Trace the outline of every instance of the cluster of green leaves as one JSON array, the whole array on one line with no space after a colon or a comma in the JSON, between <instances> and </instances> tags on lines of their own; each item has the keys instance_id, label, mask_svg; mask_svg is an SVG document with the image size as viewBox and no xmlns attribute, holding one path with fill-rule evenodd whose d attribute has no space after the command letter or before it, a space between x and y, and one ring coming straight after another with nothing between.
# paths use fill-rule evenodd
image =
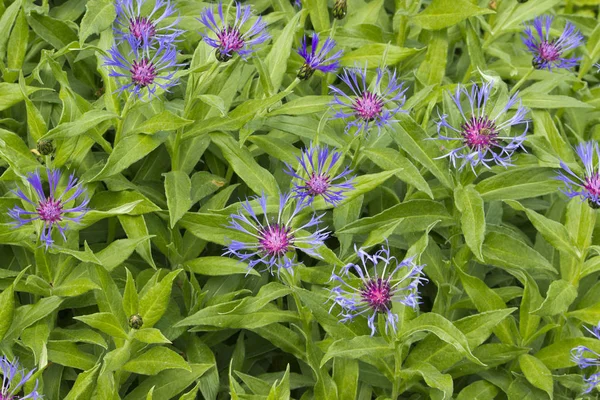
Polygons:
<instances>
[{"instance_id":1,"label":"cluster of green leaves","mask_svg":"<svg viewBox=\"0 0 600 400\"><path fill-rule=\"evenodd\" d=\"M114 4L112 0L0 1L0 259L0 353L37 369L25 392L38 381L45 399L306 399L574 399L584 391L582 373L570 358L570 349L582 344L600 353L600 341L589 337L581 326L600 322L600 245L595 211L577 199L568 202L555 178L560 159L579 172L572 144L600 137L600 87L592 65L600 59L599 0L368 0L347 0L348 14L341 22L331 19L333 0L302 0L301 11L288 0L248 0L255 12L262 14L273 39L246 63L236 57L226 63L216 62L213 49L201 41L197 17L208 4L193 0L175 0L181 19L180 85L146 102L120 94L102 59L113 42ZM248 268L243 262L222 256L223 245L237 234L225 225L244 197L264 193L271 196L290 189L290 178L282 172L311 141L339 148L355 167L355 188L337 208L317 199L313 208L324 211L333 236L320 251L322 259L303 259L289 283ZM586 37L577 71L534 71L521 88L522 103L531 109L527 153L520 153L510 168L493 167L478 174L452 169L435 135L434 121L457 84L494 78L501 94L530 72L531 60L520 40L523 23L548 12L575 24ZM332 36L343 50L342 67L367 63L370 73L385 62L410 86L406 110L391 126L360 141L344 133L344 123L331 119L328 84L338 84L335 77L318 74L298 84L294 80L302 61L295 51L303 34L313 31ZM418 257L430 282L423 288L420 312L394 306L399 316L399 331L371 335L364 318L342 325L328 298L330 272L356 260L353 245L369 248L387 241L395 254ZM67 170L81 178L89 193L91 211L67 232L67 240L46 252L31 224L14 230L5 211L21 202L12 192L26 174L45 166ZM41 158L35 149L40 140L53 141L54 155Z\"/></svg>"}]
</instances>

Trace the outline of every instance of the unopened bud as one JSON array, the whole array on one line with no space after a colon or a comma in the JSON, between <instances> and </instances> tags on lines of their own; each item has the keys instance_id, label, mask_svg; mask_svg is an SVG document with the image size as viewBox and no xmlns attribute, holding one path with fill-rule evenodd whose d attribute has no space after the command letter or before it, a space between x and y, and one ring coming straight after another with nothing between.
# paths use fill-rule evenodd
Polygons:
<instances>
[{"instance_id":1,"label":"unopened bud","mask_svg":"<svg viewBox=\"0 0 600 400\"><path fill-rule=\"evenodd\" d=\"M143 325L143 321L142 317L138 314L133 314L129 319L129 326L134 329L140 329Z\"/></svg>"}]
</instances>

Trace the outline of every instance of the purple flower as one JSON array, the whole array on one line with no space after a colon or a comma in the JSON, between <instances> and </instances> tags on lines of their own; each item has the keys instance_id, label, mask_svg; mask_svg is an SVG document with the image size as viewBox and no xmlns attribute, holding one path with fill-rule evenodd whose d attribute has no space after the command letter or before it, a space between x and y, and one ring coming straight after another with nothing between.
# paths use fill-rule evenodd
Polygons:
<instances>
[{"instance_id":1,"label":"purple flower","mask_svg":"<svg viewBox=\"0 0 600 400\"><path fill-rule=\"evenodd\" d=\"M303 149L301 156L297 158L304 172L297 173L293 167L288 164L285 172L300 181L294 184L294 197L298 198L301 202L306 202L311 203L314 198L320 195L328 203L334 206L343 200L345 191L353 189L352 181L353 177L347 177L352 171L347 167L340 173L336 175L331 173L332 169L343 156L341 152L331 151L326 147L313 146L312 144L308 149Z\"/></svg>"},{"instance_id":2,"label":"purple flower","mask_svg":"<svg viewBox=\"0 0 600 400\"><path fill-rule=\"evenodd\" d=\"M266 24L259 15L249 29L243 30L244 25L248 22L252 15L251 6L243 6L236 1L236 17L233 25L228 23L223 13L223 4L219 1L218 12L221 23L217 24L214 13L214 11L211 7L205 8L201 14L199 21L215 34L216 38L212 38L206 34L202 35L207 44L216 49L216 57L220 62L225 62L231 59L235 53L239 54L244 60L254 51L254 46L263 43L269 39L270 37L266 30Z\"/></svg>"},{"instance_id":3,"label":"purple flower","mask_svg":"<svg viewBox=\"0 0 600 400\"><path fill-rule=\"evenodd\" d=\"M470 93L465 86L458 85L456 92L451 97L463 120L461 124L455 121L454 126L447 121L448 115L444 114L436 124L439 140L454 141L460 142L460 146L452 149L444 157L449 157L455 168L457 160L461 160L460 170L469 163L474 172L477 165L481 164L488 168L490 162L506 167L511 165L511 158L514 152L520 148L524 149L522 145L525 140L529 121L525 118L528 111L521 103L517 93L511 97L503 107L493 107L488 105L492 87L492 81L480 86L473 84ZM512 126L525 124L525 129L519 136L510 136ZM441 133L442 127L455 132L456 136L446 136ZM517 110L511 117L507 116L508 109L518 103ZM469 108L463 108L461 99L464 94L469 104ZM501 109L493 115L492 110Z\"/></svg>"},{"instance_id":4,"label":"purple flower","mask_svg":"<svg viewBox=\"0 0 600 400\"><path fill-rule=\"evenodd\" d=\"M167 19L176 15L176 10L171 4L170 0L156 0L155 6L148 15L142 15L142 9L146 0L117 0L115 4L117 16L115 23L116 25L114 30L117 41L127 41L132 49L143 47L147 48L152 46L157 43L162 45L166 45L174 42L183 31L174 28L179 21L178 15L171 23L162 23Z\"/></svg>"},{"instance_id":5,"label":"purple flower","mask_svg":"<svg viewBox=\"0 0 600 400\"><path fill-rule=\"evenodd\" d=\"M2 373L2 385L0 393L0 400L10 400L41 399L42 395L37 392L38 382L35 382L35 387L29 394L22 396L16 394L22 391L23 385L28 382L35 371L35 369L27 373L26 373L25 369L18 368L20 367L17 359L14 359L13 362L9 362L5 356L0 356L0 370Z\"/></svg>"},{"instance_id":6,"label":"purple flower","mask_svg":"<svg viewBox=\"0 0 600 400\"><path fill-rule=\"evenodd\" d=\"M30 205L28 207L32 212L19 206L12 208L8 213L15 221L16 226L19 227L31 222L39 220L43 223L40 238L47 248L53 246L52 232L55 227L66 241L65 233L69 221L78 223L87 212L89 200L85 190L78 182L78 180L71 174L66 185L59 193L57 189L61 178L61 171L48 169L47 174L49 189L49 195L45 193L39 171L28 175L27 180L32 191L28 190L30 197L20 188L13 193ZM85 196L78 206L73 203L83 195Z\"/></svg>"},{"instance_id":7,"label":"purple flower","mask_svg":"<svg viewBox=\"0 0 600 400\"><path fill-rule=\"evenodd\" d=\"M378 314L384 314L386 333L390 327L395 333L398 316L392 311L393 303L396 302L417 309L419 302L418 286L428 280L421 275L424 265L415 265L413 257L408 258L399 263L397 259L390 255L389 248L384 246L373 255L370 255L361 249L355 250L361 261L361 265L350 263L344 267L341 276L332 273L331 280L341 283L331 290L331 298L334 302L330 310L337 304L343 309L340 313L343 322L349 321L360 315L368 314L368 325L371 329L371 336L376 332L376 318Z\"/></svg>"},{"instance_id":8,"label":"purple flower","mask_svg":"<svg viewBox=\"0 0 600 400\"><path fill-rule=\"evenodd\" d=\"M315 70L319 70L325 73L334 72L339 66L339 60L343 52L342 50L339 51L328 57L328 55L334 48L336 44L334 40L329 37L327 38L319 50L317 50L319 46L319 37L318 33L313 33L311 45L311 51L308 51L306 34L302 40L301 47L298 51L298 54L305 60L303 65L298 72L298 78L302 80L309 79L313 74Z\"/></svg>"},{"instance_id":9,"label":"purple flower","mask_svg":"<svg viewBox=\"0 0 600 400\"><path fill-rule=\"evenodd\" d=\"M595 65L593 66L597 68L597 72L600 72L600 63L595 63L597 64L593 64Z\"/></svg>"},{"instance_id":10,"label":"purple flower","mask_svg":"<svg viewBox=\"0 0 600 400\"><path fill-rule=\"evenodd\" d=\"M157 49L143 48L137 48L130 52L122 52L117 46L113 46L109 51L109 57L105 57L105 61L104 65L112 68L109 76L124 80L123 81L118 91L123 92L127 91L136 95L141 98L147 93L148 99L155 95L158 87L168 92L169 88L177 84L178 80L175 76L176 69L183 64L177 64L176 58L177 52L175 47L169 44L161 44Z\"/></svg>"},{"instance_id":11,"label":"purple flower","mask_svg":"<svg viewBox=\"0 0 600 400\"><path fill-rule=\"evenodd\" d=\"M600 354L585 346L577 346L571 350L571 360L576 363L581 370L589 367L596 367L600 366ZM595 373L586 378L584 375L584 381L587 387L584 393L590 393L600 382L600 373ZM600 340L600 322L598 325L592 328L592 330L586 327L584 328L593 335L594 335L596 339Z\"/></svg>"},{"instance_id":12,"label":"purple flower","mask_svg":"<svg viewBox=\"0 0 600 400\"><path fill-rule=\"evenodd\" d=\"M567 22L564 31L558 39L550 39L550 30L553 19L553 16L541 16L534 19L533 26L526 26L522 39L524 43L533 56L532 64L537 69L546 69L551 71L554 68L563 68L567 69L575 66L581 58L567 58L563 56L568 51L577 47L583 42L583 37L573 24ZM533 29L535 29L537 36L534 34Z\"/></svg>"},{"instance_id":13,"label":"purple flower","mask_svg":"<svg viewBox=\"0 0 600 400\"><path fill-rule=\"evenodd\" d=\"M301 0L294 0L294 4L293 5L299 9L302 9L302 5Z\"/></svg>"},{"instance_id":14,"label":"purple flower","mask_svg":"<svg viewBox=\"0 0 600 400\"><path fill-rule=\"evenodd\" d=\"M353 127L357 127L356 136L362 132L368 134L370 129L373 125L377 126L378 130L394 121L393 118L396 113L405 111L401 109L406 99L404 95L406 89L403 83L399 83L395 71L385 70L378 68L374 85L367 86L367 68L345 68L339 77L350 89L353 95L348 95L338 88L332 85L329 86L334 96L333 106L335 110L334 118L340 118L347 121L346 134ZM382 78L387 75L388 83L382 87Z\"/></svg>"},{"instance_id":15,"label":"purple flower","mask_svg":"<svg viewBox=\"0 0 600 400\"><path fill-rule=\"evenodd\" d=\"M560 161L560 166L566 172L560 171L558 178L566 184L566 190L562 191L570 198L579 197L583 200L588 200L588 204L594 208L600 208L600 151L597 141L590 141L577 145L576 151L584 166L585 170L584 176L581 177L572 171L564 162ZM596 160L594 160L594 154L596 154Z\"/></svg>"},{"instance_id":16,"label":"purple flower","mask_svg":"<svg viewBox=\"0 0 600 400\"><path fill-rule=\"evenodd\" d=\"M320 258L316 250L330 234L323 228L310 233L305 230L316 226L321 222L323 215L312 214L309 221L299 226L294 226L294 219L307 204L303 201L296 201L292 207L292 199L290 194L280 196L279 207L276 218L269 218L267 210L267 198L264 194L256 198L262 209L264 216L259 219L248 200L242 203L242 206L238 213L231 214L229 227L237 230L247 235L248 241L231 240L227 247L226 255L232 255L247 263L250 269L262 263L272 274L275 267L279 273L283 268L292 272L291 268L296 264L296 250L300 250L311 256ZM287 212L289 207L292 212Z\"/></svg>"}]
</instances>

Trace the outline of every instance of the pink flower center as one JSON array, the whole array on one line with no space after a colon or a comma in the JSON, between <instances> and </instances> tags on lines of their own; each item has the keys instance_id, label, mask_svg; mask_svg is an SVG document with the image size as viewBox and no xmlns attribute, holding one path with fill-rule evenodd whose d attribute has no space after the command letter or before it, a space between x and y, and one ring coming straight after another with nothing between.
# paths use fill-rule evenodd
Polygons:
<instances>
[{"instance_id":1,"label":"pink flower center","mask_svg":"<svg viewBox=\"0 0 600 400\"><path fill-rule=\"evenodd\" d=\"M481 150L486 149L497 143L498 132L497 134L495 123L486 117L472 117L470 120L462 125L462 134L465 144L471 148L477 150Z\"/></svg>"},{"instance_id":2,"label":"pink flower center","mask_svg":"<svg viewBox=\"0 0 600 400\"><path fill-rule=\"evenodd\" d=\"M561 55L561 51L560 47L555 44L554 41L542 41L538 46L539 58L549 62L555 61L559 59Z\"/></svg>"},{"instance_id":3,"label":"pink flower center","mask_svg":"<svg viewBox=\"0 0 600 400\"><path fill-rule=\"evenodd\" d=\"M54 223L58 222L62 220L62 216L63 208L62 204L59 200L55 200L51 197L49 197L45 200L40 201L37 211L39 216L42 221L50 223Z\"/></svg>"},{"instance_id":4,"label":"pink flower center","mask_svg":"<svg viewBox=\"0 0 600 400\"><path fill-rule=\"evenodd\" d=\"M596 196L600 196L600 173L595 173L594 175L585 178L585 182L584 187L591 195Z\"/></svg>"},{"instance_id":5,"label":"pink flower center","mask_svg":"<svg viewBox=\"0 0 600 400\"><path fill-rule=\"evenodd\" d=\"M370 307L376 311L383 311L388 308L391 302L391 288L389 282L378 278L377 280L373 279L368 282L361 291L361 295L363 300L368 303Z\"/></svg>"},{"instance_id":6,"label":"pink flower center","mask_svg":"<svg viewBox=\"0 0 600 400\"><path fill-rule=\"evenodd\" d=\"M317 195L321 195L326 192L330 185L329 180L329 176L322 174L318 175L313 173L310 179L305 183L308 188L308 192L312 195L316 196Z\"/></svg>"},{"instance_id":7,"label":"pink flower center","mask_svg":"<svg viewBox=\"0 0 600 400\"><path fill-rule=\"evenodd\" d=\"M130 24L129 29L131 33L135 38L140 40L144 39L148 39L154 36L156 32L154 24L146 17L138 17L130 19L129 22Z\"/></svg>"},{"instance_id":8,"label":"pink flower center","mask_svg":"<svg viewBox=\"0 0 600 400\"><path fill-rule=\"evenodd\" d=\"M220 45L217 52L219 60L229 60L232 56L231 52L237 52L243 48L245 43L241 33L238 29L229 26L229 27L222 29L217 35Z\"/></svg>"},{"instance_id":9,"label":"pink flower center","mask_svg":"<svg viewBox=\"0 0 600 400\"><path fill-rule=\"evenodd\" d=\"M130 70L132 81L136 86L141 87L145 87L153 83L156 77L156 73L154 65L146 58L142 58L139 62L136 60L134 61Z\"/></svg>"},{"instance_id":10,"label":"pink flower center","mask_svg":"<svg viewBox=\"0 0 600 400\"><path fill-rule=\"evenodd\" d=\"M359 118L368 121L370 121L381 115L383 108L384 104L382 99L377 95L366 90L363 94L354 101L353 107L358 117Z\"/></svg>"},{"instance_id":11,"label":"pink flower center","mask_svg":"<svg viewBox=\"0 0 600 400\"><path fill-rule=\"evenodd\" d=\"M261 249L267 254L276 256L284 255L289 249L293 241L293 235L290 234L290 229L285 227L284 225L272 224L266 227L260 234L261 238L259 242Z\"/></svg>"}]
</instances>

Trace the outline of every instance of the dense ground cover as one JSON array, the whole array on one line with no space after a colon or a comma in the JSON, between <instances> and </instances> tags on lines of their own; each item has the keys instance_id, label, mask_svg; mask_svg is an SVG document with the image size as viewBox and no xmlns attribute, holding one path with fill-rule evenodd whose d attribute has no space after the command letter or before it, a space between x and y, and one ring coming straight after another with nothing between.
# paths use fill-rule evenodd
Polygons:
<instances>
[{"instance_id":1,"label":"dense ground cover","mask_svg":"<svg viewBox=\"0 0 600 400\"><path fill-rule=\"evenodd\" d=\"M600 377L600 247L596 216L600 205L600 33L599 0L253 0L223 3L188 0L7 0L0 3L0 339L1 400L32 399L450 399L596 399Z\"/></svg>"}]
</instances>

